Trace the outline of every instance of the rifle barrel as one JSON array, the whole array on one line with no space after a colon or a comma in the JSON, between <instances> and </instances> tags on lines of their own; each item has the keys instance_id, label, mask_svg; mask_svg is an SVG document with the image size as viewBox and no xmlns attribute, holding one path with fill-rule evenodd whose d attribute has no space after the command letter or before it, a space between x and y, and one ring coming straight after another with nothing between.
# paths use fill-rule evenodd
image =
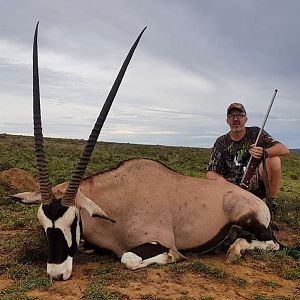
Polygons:
<instances>
[{"instance_id":1,"label":"rifle barrel","mask_svg":"<svg viewBox=\"0 0 300 300\"><path fill-rule=\"evenodd\" d=\"M247 189L249 185L250 180L253 175L252 176L249 174L254 173L254 164L255 160L253 156L251 156L246 167L246 169L243 176L241 181L240 186ZM271 109L275 98L277 93L277 89L275 89L274 93L269 106L266 114L259 132L255 142L255 145L256 147L259 141L263 130L269 115Z\"/></svg>"},{"instance_id":2,"label":"rifle barrel","mask_svg":"<svg viewBox=\"0 0 300 300\"><path fill-rule=\"evenodd\" d=\"M257 138L255 142L255 145L256 147L259 140L261 134L263 130L269 115L271 109L276 96L278 90L276 88L275 90L269 106L266 114L262 124L260 128L260 130L258 134Z\"/></svg>"}]
</instances>

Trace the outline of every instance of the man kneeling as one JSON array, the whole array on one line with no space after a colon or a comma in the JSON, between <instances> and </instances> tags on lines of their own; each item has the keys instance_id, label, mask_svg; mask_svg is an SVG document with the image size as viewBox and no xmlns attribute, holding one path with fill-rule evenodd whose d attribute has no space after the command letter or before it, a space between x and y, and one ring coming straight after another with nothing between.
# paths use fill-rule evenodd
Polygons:
<instances>
[{"instance_id":1,"label":"man kneeling","mask_svg":"<svg viewBox=\"0 0 300 300\"><path fill-rule=\"evenodd\" d=\"M266 161L266 168L268 176L269 196L267 200L267 204L272 212L276 212L276 198L280 188L281 170L281 163L280 156L286 155L290 152L287 147L274 139L264 130L262 131L261 142L259 146L254 145L260 129L259 127L245 127L248 120L244 106L240 103L232 103L227 110L227 117L226 121L231 130L226 134L218 137L213 147L212 154L207 169L207 175L208 179L231 182L236 184L239 173L241 164L246 165L251 155L256 159L261 160L264 154ZM263 168L262 163L260 163L250 181L248 189L249 191L262 199L266 197L266 192L263 180Z\"/></svg>"}]
</instances>

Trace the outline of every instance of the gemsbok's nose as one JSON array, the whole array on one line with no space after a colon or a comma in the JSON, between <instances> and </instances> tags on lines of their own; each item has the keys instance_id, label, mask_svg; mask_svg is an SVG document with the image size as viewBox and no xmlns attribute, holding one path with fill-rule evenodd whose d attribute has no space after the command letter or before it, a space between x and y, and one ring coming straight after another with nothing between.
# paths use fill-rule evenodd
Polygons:
<instances>
[{"instance_id":1,"label":"gemsbok's nose","mask_svg":"<svg viewBox=\"0 0 300 300\"><path fill-rule=\"evenodd\" d=\"M59 275L51 276L50 277L50 278L55 280L60 281L64 280L63 275L64 274L57 274Z\"/></svg>"}]
</instances>

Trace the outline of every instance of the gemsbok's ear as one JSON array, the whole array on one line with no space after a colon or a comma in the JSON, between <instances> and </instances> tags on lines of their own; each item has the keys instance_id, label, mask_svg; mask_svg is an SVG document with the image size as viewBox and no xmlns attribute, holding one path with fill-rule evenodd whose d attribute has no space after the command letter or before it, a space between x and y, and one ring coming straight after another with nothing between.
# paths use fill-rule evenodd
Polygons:
<instances>
[{"instance_id":1,"label":"gemsbok's ear","mask_svg":"<svg viewBox=\"0 0 300 300\"><path fill-rule=\"evenodd\" d=\"M11 195L8 197L12 200L26 204L41 204L42 202L41 196L40 192L21 192L23 193L13 194L15 195Z\"/></svg>"},{"instance_id":2,"label":"gemsbok's ear","mask_svg":"<svg viewBox=\"0 0 300 300\"><path fill-rule=\"evenodd\" d=\"M96 204L82 193L81 194L80 187L77 192L76 199L76 206L80 211L80 209L84 209L88 212L91 217L98 217L103 219L108 220L114 223L116 222L116 221L107 216L107 214Z\"/></svg>"}]
</instances>

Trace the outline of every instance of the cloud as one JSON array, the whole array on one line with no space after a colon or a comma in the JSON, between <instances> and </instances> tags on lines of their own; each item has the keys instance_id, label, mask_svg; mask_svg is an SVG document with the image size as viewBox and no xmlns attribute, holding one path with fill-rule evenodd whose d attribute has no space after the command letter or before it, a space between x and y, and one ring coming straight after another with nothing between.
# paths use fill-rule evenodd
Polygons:
<instances>
[{"instance_id":1,"label":"cloud","mask_svg":"<svg viewBox=\"0 0 300 300\"><path fill-rule=\"evenodd\" d=\"M0 2L0 26L5 29L0 32L0 103L2 108L0 114L0 130L9 133L32 134L32 73L32 40L35 23L39 20L39 57L43 126L45 135L73 138L87 138L118 71L131 45L144 26L148 26L135 53L99 139L127 142L207 147L212 146L216 137L226 131L225 114L227 106L235 100L245 103L249 118L249 125L260 125L275 87L279 91L266 126L269 132L292 148L300 147L298 132L300 104L298 100L300 64L298 57L300 48L300 20L298 16L300 3L294 0L283 2L278 0L258 2L232 0L226 1L140 1L136 0L100 1L45 1L29 0L24 2L13 0Z\"/></svg>"}]
</instances>

